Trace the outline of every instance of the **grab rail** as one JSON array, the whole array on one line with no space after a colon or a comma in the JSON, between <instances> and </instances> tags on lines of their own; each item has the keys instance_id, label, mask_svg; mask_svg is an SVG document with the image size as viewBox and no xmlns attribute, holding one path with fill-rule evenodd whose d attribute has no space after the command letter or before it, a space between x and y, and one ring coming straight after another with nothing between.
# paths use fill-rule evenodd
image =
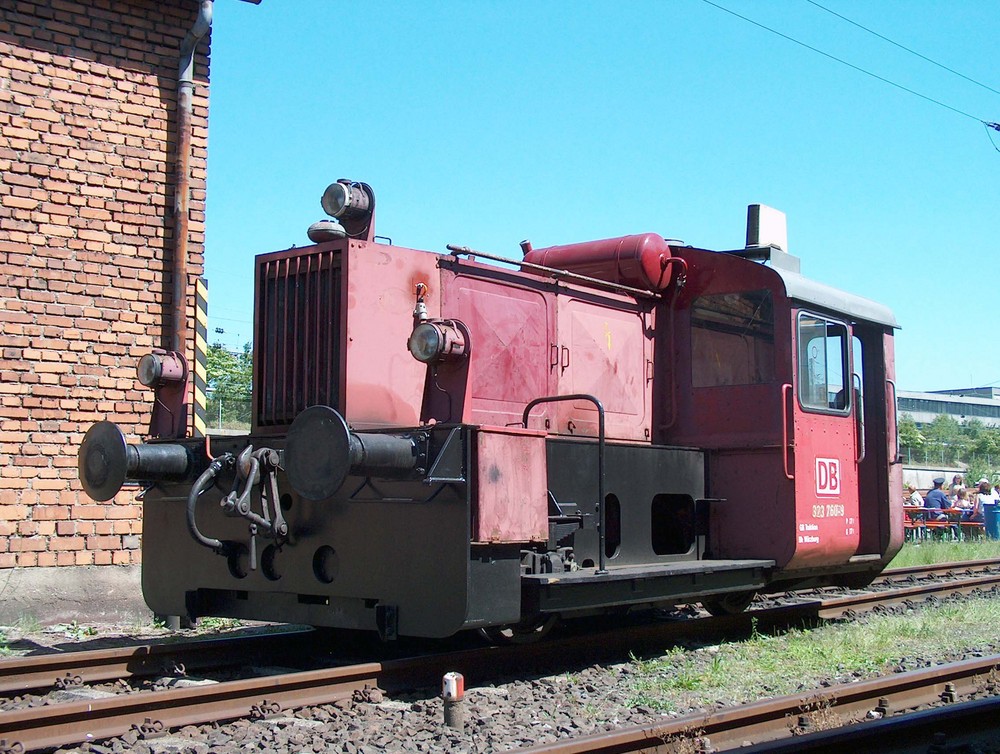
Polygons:
<instances>
[{"instance_id":1,"label":"grab rail","mask_svg":"<svg viewBox=\"0 0 1000 754\"><path fill-rule=\"evenodd\" d=\"M897 389L894 381L887 378L886 381L887 386L891 388L892 393L891 404L892 410L890 415L894 418L893 424L895 431L892 433L894 437L894 451L889 465L896 465L902 463L902 459L900 453L898 419L896 407L897 405Z\"/></svg>"},{"instance_id":2,"label":"grab rail","mask_svg":"<svg viewBox=\"0 0 1000 754\"><path fill-rule=\"evenodd\" d=\"M789 383L786 383L781 386L782 410L782 456L784 473L787 479L794 481L794 476L789 470L788 456L789 444L788 417L788 395L793 386Z\"/></svg>"},{"instance_id":3,"label":"grab rail","mask_svg":"<svg viewBox=\"0 0 1000 754\"><path fill-rule=\"evenodd\" d=\"M856 373L852 373L852 388L854 392L855 429L857 450L856 459L855 463L859 465L865 460L866 454L866 434L865 430L863 396L861 377Z\"/></svg>"},{"instance_id":4,"label":"grab rail","mask_svg":"<svg viewBox=\"0 0 1000 754\"><path fill-rule=\"evenodd\" d=\"M543 403L559 402L573 400L585 400L594 404L597 408L599 419L598 458L598 501L597 505L598 523L599 547L598 559L599 565L597 573L602 574L607 572L605 561L605 445L605 414L603 405L600 400L590 394L571 394L567 395L537 398L528 403L522 415L522 425L527 428L530 411L536 406Z\"/></svg>"}]
</instances>

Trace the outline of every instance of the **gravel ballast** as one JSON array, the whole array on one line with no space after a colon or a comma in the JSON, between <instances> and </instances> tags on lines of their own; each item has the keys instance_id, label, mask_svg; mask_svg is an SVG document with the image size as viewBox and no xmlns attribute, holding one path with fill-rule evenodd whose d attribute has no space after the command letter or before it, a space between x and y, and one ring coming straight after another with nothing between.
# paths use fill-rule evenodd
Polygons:
<instances>
[{"instance_id":1,"label":"gravel ballast","mask_svg":"<svg viewBox=\"0 0 1000 754\"><path fill-rule=\"evenodd\" d=\"M895 608L885 614L821 628L822 632L874 632L873 622L893 618L915 623L916 643L899 641L901 656L860 658L855 668L845 662L818 675L804 669L802 678L788 677L788 663L780 660L793 636L759 637L719 644L665 648L666 654L607 665L589 665L584 657L573 672L514 680L493 686L467 689L462 711L465 726L460 730L444 726L444 703L433 689L390 697L377 689L357 692L351 700L286 713L270 719L187 727L164 737L143 740L134 732L120 739L63 748L60 752L246 752L250 751L375 753L380 752L498 752L637 725L648 725L701 710L754 701L761 698L869 678L885 672L897 672L999 652L1000 643L990 632L976 630L973 618L961 621L975 638L956 635L953 641L940 641L940 626L923 641L918 640L935 610L946 627L957 615L972 614L977 598L957 597L939 603ZM58 645L63 649L78 643L94 649L94 643L127 643L146 638L136 631L94 626L89 636L80 636L79 627L68 627L63 635L53 632L8 639L12 647ZM735 666L734 651L753 641L777 654L785 674L770 675L763 661L750 673ZM995 599L978 599L979 603L991 606Z\"/></svg>"}]
</instances>

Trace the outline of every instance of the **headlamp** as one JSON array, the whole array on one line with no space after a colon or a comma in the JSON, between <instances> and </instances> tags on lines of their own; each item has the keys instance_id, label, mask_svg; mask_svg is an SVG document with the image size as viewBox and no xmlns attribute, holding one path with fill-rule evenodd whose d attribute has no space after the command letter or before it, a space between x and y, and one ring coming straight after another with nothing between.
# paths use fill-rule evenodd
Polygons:
<instances>
[{"instance_id":1,"label":"headlamp","mask_svg":"<svg viewBox=\"0 0 1000 754\"><path fill-rule=\"evenodd\" d=\"M152 353L144 355L140 360L137 366L137 376L140 383L144 386L154 388L167 382L183 382L187 376L186 362L180 353L156 349Z\"/></svg>"},{"instance_id":2,"label":"headlamp","mask_svg":"<svg viewBox=\"0 0 1000 754\"><path fill-rule=\"evenodd\" d=\"M321 198L321 205L325 213L336 218L353 218L362 216L370 213L370 207L372 203L368 194L361 185L344 180L328 185Z\"/></svg>"},{"instance_id":3,"label":"headlamp","mask_svg":"<svg viewBox=\"0 0 1000 754\"><path fill-rule=\"evenodd\" d=\"M408 350L416 360L426 364L458 360L466 356L467 344L465 326L455 320L427 320L416 325L412 331L407 343Z\"/></svg>"}]
</instances>

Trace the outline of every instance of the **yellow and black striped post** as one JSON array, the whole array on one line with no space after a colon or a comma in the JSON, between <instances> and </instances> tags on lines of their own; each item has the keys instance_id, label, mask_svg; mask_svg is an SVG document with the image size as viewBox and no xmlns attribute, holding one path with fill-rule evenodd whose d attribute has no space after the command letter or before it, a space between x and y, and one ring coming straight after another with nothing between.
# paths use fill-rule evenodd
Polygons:
<instances>
[{"instance_id":1,"label":"yellow and black striped post","mask_svg":"<svg viewBox=\"0 0 1000 754\"><path fill-rule=\"evenodd\" d=\"M194 375L194 401L193 432L195 436L203 437L206 433L207 351L207 333L208 283L204 278L198 278L196 282L196 309Z\"/></svg>"}]
</instances>

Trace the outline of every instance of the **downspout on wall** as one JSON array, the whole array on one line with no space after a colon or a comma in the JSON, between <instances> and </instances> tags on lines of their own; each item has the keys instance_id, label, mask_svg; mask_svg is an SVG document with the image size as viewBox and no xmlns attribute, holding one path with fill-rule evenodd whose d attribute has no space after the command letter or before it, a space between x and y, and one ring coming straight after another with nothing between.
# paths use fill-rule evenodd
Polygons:
<instances>
[{"instance_id":1,"label":"downspout on wall","mask_svg":"<svg viewBox=\"0 0 1000 754\"><path fill-rule=\"evenodd\" d=\"M213 8L213 0L201 0L198 17L181 44L178 74L177 111L177 155L174 194L174 248L171 344L174 350L186 356L189 331L187 312L190 175L194 55L199 42L211 28Z\"/></svg>"}]
</instances>

